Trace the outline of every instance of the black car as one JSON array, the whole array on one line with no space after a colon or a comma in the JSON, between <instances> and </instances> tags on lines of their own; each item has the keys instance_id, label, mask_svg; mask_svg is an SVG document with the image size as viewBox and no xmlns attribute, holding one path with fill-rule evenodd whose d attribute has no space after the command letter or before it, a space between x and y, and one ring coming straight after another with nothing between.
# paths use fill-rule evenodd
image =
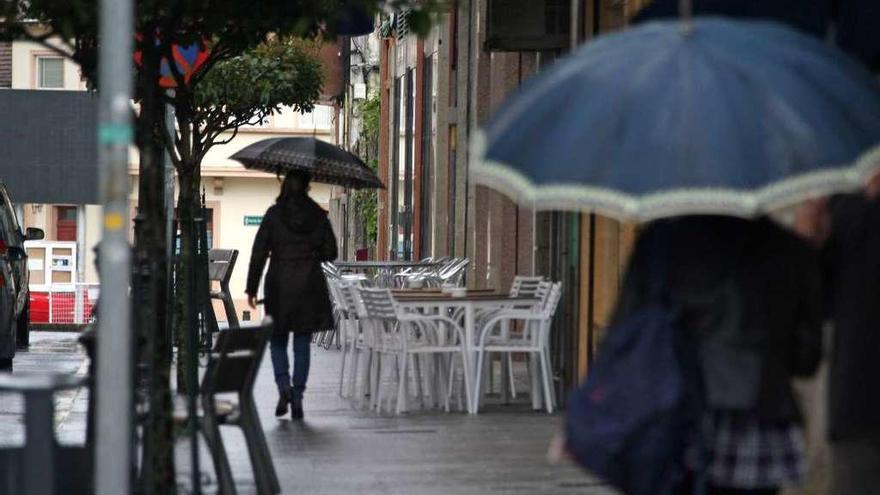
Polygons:
<instances>
[{"instance_id":1,"label":"black car","mask_svg":"<svg viewBox=\"0 0 880 495\"><path fill-rule=\"evenodd\" d=\"M0 371L11 371L13 358L17 347L28 345L29 299L27 254L23 244L25 240L39 240L45 236L41 229L29 228L23 235L5 185L0 181Z\"/></svg>"}]
</instances>

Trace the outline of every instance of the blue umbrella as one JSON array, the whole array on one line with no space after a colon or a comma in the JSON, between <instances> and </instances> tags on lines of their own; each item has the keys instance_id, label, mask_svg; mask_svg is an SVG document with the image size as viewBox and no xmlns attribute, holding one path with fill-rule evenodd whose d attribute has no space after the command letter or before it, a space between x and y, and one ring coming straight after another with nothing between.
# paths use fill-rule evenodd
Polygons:
<instances>
[{"instance_id":1,"label":"blue umbrella","mask_svg":"<svg viewBox=\"0 0 880 495\"><path fill-rule=\"evenodd\" d=\"M541 209L591 210L618 217L647 220L666 216L707 213L752 216L818 196L856 188L875 172L880 156L880 88L867 71L844 54L811 37L774 23L697 18L688 32L679 20L650 23L592 41L527 83L474 138L472 174L477 181Z\"/></svg>"}]
</instances>

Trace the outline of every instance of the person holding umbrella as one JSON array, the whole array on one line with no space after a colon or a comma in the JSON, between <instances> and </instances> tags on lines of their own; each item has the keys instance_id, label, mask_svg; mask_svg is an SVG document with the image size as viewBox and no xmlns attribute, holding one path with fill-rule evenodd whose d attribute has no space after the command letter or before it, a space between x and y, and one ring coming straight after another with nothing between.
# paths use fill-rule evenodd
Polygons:
<instances>
[{"instance_id":1,"label":"person holding umbrella","mask_svg":"<svg viewBox=\"0 0 880 495\"><path fill-rule=\"evenodd\" d=\"M255 238L249 266L246 290L250 307L256 309L258 288L267 259L271 258L265 281L265 310L275 323L275 330L270 342L270 354L279 395L275 413L279 417L285 415L290 404L291 419L303 419L302 399L309 373L311 332L330 329L334 324L328 289L320 264L337 258L337 243L326 211L308 196L310 173L293 169L286 175L276 202L265 214ZM293 336L293 374L291 382L290 367L287 351L291 333Z\"/></svg>"},{"instance_id":2,"label":"person holding umbrella","mask_svg":"<svg viewBox=\"0 0 880 495\"><path fill-rule=\"evenodd\" d=\"M776 494L782 486L795 486L805 481L806 463L803 418L790 380L814 374L822 356L822 299L818 251L804 239L764 217L754 220L712 215L694 215L661 220L649 224L639 238L631 259L611 328L650 302L653 263L665 263L667 275L663 290L671 306L678 311L680 327L699 357L699 381L702 385L703 424L696 444L691 446L684 463L694 477L702 476L709 494ZM676 493L694 493L695 480L687 476ZM694 455L703 457L702 467L692 464Z\"/></svg>"}]
</instances>

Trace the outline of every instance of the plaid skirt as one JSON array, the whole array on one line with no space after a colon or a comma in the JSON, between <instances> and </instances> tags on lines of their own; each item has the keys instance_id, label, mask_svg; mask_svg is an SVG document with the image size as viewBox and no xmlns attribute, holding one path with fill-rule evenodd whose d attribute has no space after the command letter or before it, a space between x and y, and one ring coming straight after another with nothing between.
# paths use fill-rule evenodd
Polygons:
<instances>
[{"instance_id":1,"label":"plaid skirt","mask_svg":"<svg viewBox=\"0 0 880 495\"><path fill-rule=\"evenodd\" d=\"M756 489L795 485L802 483L806 475L805 442L802 428L791 422L766 422L746 414L721 411L716 411L707 415L707 440L708 482L719 486L742 489Z\"/></svg>"}]
</instances>

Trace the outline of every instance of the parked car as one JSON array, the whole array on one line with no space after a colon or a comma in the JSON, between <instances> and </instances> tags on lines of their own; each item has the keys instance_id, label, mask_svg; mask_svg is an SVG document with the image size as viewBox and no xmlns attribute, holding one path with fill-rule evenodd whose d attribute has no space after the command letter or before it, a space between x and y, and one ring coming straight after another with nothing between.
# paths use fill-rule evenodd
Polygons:
<instances>
[{"instance_id":1,"label":"parked car","mask_svg":"<svg viewBox=\"0 0 880 495\"><path fill-rule=\"evenodd\" d=\"M0 181L0 370L9 370L17 347L26 347L28 343L29 299L27 255L24 245L25 240L38 240L44 237L42 229L28 228L23 235L14 211L6 186Z\"/></svg>"}]
</instances>

